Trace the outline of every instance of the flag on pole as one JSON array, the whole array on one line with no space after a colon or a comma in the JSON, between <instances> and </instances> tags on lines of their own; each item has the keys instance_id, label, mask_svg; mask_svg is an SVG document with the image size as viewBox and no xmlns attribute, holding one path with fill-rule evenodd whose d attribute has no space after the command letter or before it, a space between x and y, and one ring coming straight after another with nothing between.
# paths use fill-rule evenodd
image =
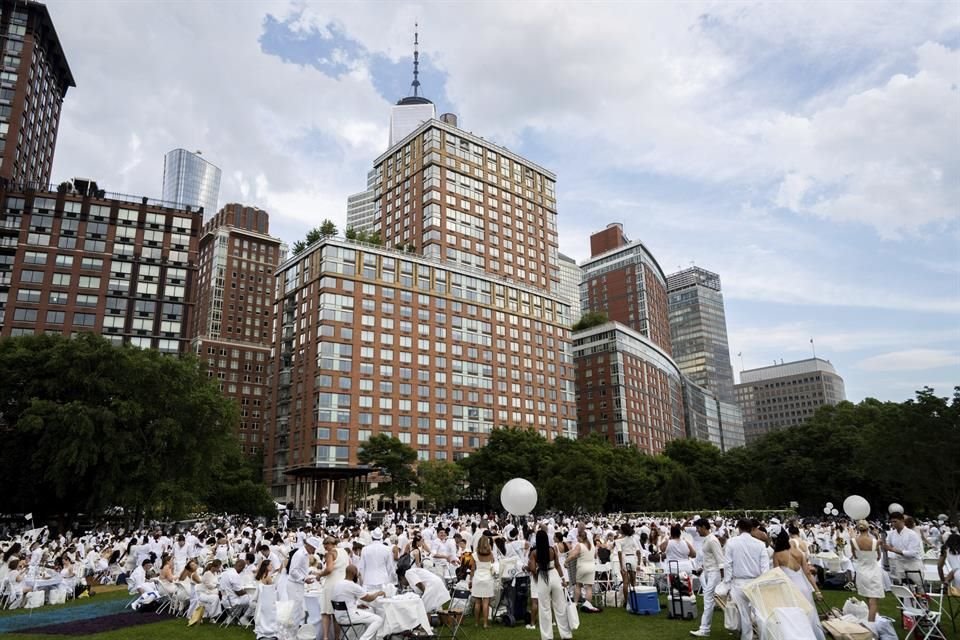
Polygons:
<instances>
[{"instance_id":1,"label":"flag on pole","mask_svg":"<svg viewBox=\"0 0 960 640\"><path fill-rule=\"evenodd\" d=\"M32 512L25 515L25 520L29 520L28 521L33 519L33 515Z\"/></svg>"}]
</instances>

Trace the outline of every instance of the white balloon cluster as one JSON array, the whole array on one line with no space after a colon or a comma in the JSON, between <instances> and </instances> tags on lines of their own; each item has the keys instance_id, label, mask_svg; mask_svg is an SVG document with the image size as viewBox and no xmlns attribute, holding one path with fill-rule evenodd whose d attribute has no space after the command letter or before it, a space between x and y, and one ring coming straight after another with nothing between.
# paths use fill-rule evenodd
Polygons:
<instances>
[{"instance_id":1,"label":"white balloon cluster","mask_svg":"<svg viewBox=\"0 0 960 640\"><path fill-rule=\"evenodd\" d=\"M827 502L822 512L826 515L830 515L837 516L839 512L834 506L833 502Z\"/></svg>"}]
</instances>

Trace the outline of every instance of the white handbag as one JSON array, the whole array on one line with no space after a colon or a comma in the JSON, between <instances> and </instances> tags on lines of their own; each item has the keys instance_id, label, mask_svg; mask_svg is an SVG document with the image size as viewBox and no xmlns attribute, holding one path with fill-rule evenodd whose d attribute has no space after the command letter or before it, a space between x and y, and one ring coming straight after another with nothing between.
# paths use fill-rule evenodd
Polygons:
<instances>
[{"instance_id":1,"label":"white handbag","mask_svg":"<svg viewBox=\"0 0 960 640\"><path fill-rule=\"evenodd\" d=\"M572 632L578 629L580 625L579 612L576 603L568 597L567 604L567 618L569 627Z\"/></svg>"},{"instance_id":2,"label":"white handbag","mask_svg":"<svg viewBox=\"0 0 960 640\"><path fill-rule=\"evenodd\" d=\"M42 590L32 591L26 594L24 609L29 609L41 607L44 605L46 592Z\"/></svg>"},{"instance_id":3,"label":"white handbag","mask_svg":"<svg viewBox=\"0 0 960 640\"><path fill-rule=\"evenodd\" d=\"M65 604L67 592L63 589L54 589L50 591L49 600L49 605L54 605Z\"/></svg>"},{"instance_id":4,"label":"white handbag","mask_svg":"<svg viewBox=\"0 0 960 640\"><path fill-rule=\"evenodd\" d=\"M731 631L740 631L740 619L739 610L735 602L731 598L726 604L724 608L724 629Z\"/></svg>"}]
</instances>

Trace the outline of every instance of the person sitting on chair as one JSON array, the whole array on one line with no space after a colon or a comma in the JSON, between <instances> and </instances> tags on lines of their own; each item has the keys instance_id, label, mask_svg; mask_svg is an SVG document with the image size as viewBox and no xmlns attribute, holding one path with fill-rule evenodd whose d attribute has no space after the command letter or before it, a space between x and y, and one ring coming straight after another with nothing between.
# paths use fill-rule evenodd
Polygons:
<instances>
[{"instance_id":1,"label":"person sitting on chair","mask_svg":"<svg viewBox=\"0 0 960 640\"><path fill-rule=\"evenodd\" d=\"M219 586L224 607L238 610L241 626L247 626L253 613L250 609L251 597L244 588L244 580L241 575L246 567L246 561L241 559L236 561L233 567L223 572L219 580Z\"/></svg>"},{"instance_id":2,"label":"person sitting on chair","mask_svg":"<svg viewBox=\"0 0 960 640\"><path fill-rule=\"evenodd\" d=\"M334 617L338 624L344 625L355 624L362 624L367 625L363 633L357 640L373 640L383 624L383 618L377 615L365 607L359 609L359 601L371 602L378 597L385 596L384 591L377 591L369 593L357 583L358 577L358 569L353 565L348 564L345 569L345 578L335 584L331 597L331 602L344 602L348 611L344 612L334 609Z\"/></svg>"},{"instance_id":3,"label":"person sitting on chair","mask_svg":"<svg viewBox=\"0 0 960 640\"><path fill-rule=\"evenodd\" d=\"M136 610L145 604L153 602L158 596L158 592L154 583L147 579L147 574L153 569L153 562L148 558L142 561L140 565L132 572L128 581L128 592L132 595L140 594L140 597L132 603L131 608Z\"/></svg>"}]
</instances>

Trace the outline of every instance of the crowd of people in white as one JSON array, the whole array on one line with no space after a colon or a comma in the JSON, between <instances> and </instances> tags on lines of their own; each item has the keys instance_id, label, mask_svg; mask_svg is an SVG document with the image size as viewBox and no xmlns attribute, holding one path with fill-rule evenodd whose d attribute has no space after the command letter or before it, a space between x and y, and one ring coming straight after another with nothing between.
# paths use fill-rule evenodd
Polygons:
<instances>
[{"instance_id":1,"label":"crowd of people in white","mask_svg":"<svg viewBox=\"0 0 960 640\"><path fill-rule=\"evenodd\" d=\"M382 604L407 594L425 614L404 619L407 629L390 628L388 632L429 633L431 624L445 623L445 610L458 594L468 593L478 627L487 627L496 615L498 597L509 581L525 578L530 587L529 629L538 629L543 640L553 640L555 626L562 640L574 637L569 602L579 603L581 612L598 613L606 606L629 606L628 589L677 568L684 575L697 576L703 596L702 617L691 635L709 636L718 593L728 592L742 620L750 620L751 608L742 586L778 566L812 604L819 596L825 575L842 575L869 604L869 623L876 622L878 604L894 582L924 578L924 558L936 557L938 580L960 593L960 535L955 527L936 522L919 523L895 513L886 524L837 520L810 523L687 517L677 519L614 515L580 518L561 516L505 520L482 514L433 516L388 512L374 524L361 512L356 521L322 517L298 527L256 525L227 518L195 524L178 532L152 527L130 532L104 528L81 535L51 535L47 529L34 530L0 542L0 598L7 607L30 606L95 595L99 585L126 583L135 610L155 601L195 624L207 619L252 626L258 638L293 638L311 623L318 639L335 640L335 623L357 625L363 640L384 637L385 614ZM752 625L741 624L741 639L752 640Z\"/></svg>"}]
</instances>

